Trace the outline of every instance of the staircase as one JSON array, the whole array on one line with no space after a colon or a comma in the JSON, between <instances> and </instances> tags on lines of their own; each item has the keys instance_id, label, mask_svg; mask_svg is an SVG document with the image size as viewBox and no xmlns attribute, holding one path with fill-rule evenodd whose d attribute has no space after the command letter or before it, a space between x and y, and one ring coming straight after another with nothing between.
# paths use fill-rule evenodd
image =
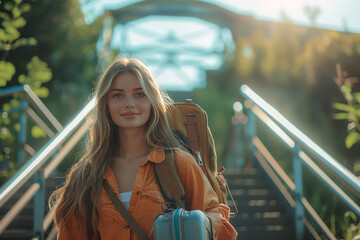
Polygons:
<instances>
[{"instance_id":1,"label":"staircase","mask_svg":"<svg viewBox=\"0 0 360 240\"><path fill-rule=\"evenodd\" d=\"M245 169L227 169L224 171L224 175L228 182L229 187L236 203L239 211L238 215L230 218L230 222L234 226L238 233L238 239L246 240L259 239L265 240L270 239L284 240L287 239L295 239L295 233L291 213L288 214L277 197L271 189L269 184L259 170L255 168L247 168ZM231 199L229 197L228 202L231 210L233 206Z\"/></svg>"},{"instance_id":2,"label":"staircase","mask_svg":"<svg viewBox=\"0 0 360 240\"><path fill-rule=\"evenodd\" d=\"M230 221L238 232L238 239L296 239L294 223L296 221L298 239L336 239L334 235L314 209L304 195L302 168L307 168L325 185L321 185L332 191L335 196L360 218L360 208L356 197L350 198L337 184L341 183L354 196L359 196L360 188L360 183L357 177L307 137L248 87L244 85L240 88L244 96L254 103L245 105L247 109L247 120L245 126L239 125L239 129L247 136L240 135L231 141L236 141L241 154L249 150L253 155L251 159L254 166L241 169L228 169L224 172L240 213L236 216L231 217ZM17 218L6 228L7 220L13 218L3 218L18 199L24 202L24 196L32 182L23 185L26 180L46 172L46 197L58 186L62 184L63 179L55 179L51 180L47 178L64 158L84 135L88 128L84 120L95 104L94 98L88 103L60 133L53 138L40 150L42 155L36 155L28 161L37 165L24 165L10 182L18 184L0 189L0 229L4 230L0 236L0 240L15 239L33 239L33 205L32 201L18 214L12 214ZM292 155L293 170L284 170L256 134L257 118L261 120L285 143ZM57 234L55 230L49 233L45 231L44 235L50 239ZM37 187L29 189L28 200L37 191ZM55 151L59 151L46 167L46 161L52 156ZM45 221L44 226L51 225L51 221ZM309 222L314 222L315 230ZM18 192L17 186L23 186ZM8 202L7 196L13 196ZM291 173L293 180L288 177ZM232 203L229 198L230 208ZM239 154L235 151L234 156ZM316 157L316 161L311 160ZM327 169L327 173L323 169Z\"/></svg>"},{"instance_id":3,"label":"staircase","mask_svg":"<svg viewBox=\"0 0 360 240\"><path fill-rule=\"evenodd\" d=\"M33 238L33 218L34 204L34 200L31 200L25 207L16 217L2 234L0 234L0 240L28 240ZM31 185L33 181L31 179L3 206L1 207L0 212L0 220L4 217L19 199L21 199L24 193ZM46 182L46 188L45 196L46 202L52 192L64 183L64 177L50 177ZM45 215L49 212L49 206L45 210ZM45 240L48 233L49 232L45 232ZM47 201L45 204L47 205Z\"/></svg>"},{"instance_id":4,"label":"staircase","mask_svg":"<svg viewBox=\"0 0 360 240\"><path fill-rule=\"evenodd\" d=\"M240 214L230 218L230 222L234 226L238 233L238 239L246 240L259 239L264 240L268 239L287 240L295 239L295 235L291 213L287 213L276 195L271 189L262 172L254 168L247 168L243 169L226 169L223 174L227 180L238 209ZM33 234L32 228L33 220L33 202L32 200L10 225L0 237L1 240L28 240L32 238ZM23 192L30 186L30 182L24 186L24 190L21 190L0 209L0 220L7 212L17 199L21 198ZM49 178L46 184L46 196L48 196L63 183L64 178ZM232 210L234 205L229 197L228 203Z\"/></svg>"}]
</instances>

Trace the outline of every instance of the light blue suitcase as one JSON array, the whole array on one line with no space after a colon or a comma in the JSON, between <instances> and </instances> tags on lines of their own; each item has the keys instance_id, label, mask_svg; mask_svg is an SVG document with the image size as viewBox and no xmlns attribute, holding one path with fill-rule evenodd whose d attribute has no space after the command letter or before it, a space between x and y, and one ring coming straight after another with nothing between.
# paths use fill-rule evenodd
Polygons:
<instances>
[{"instance_id":1,"label":"light blue suitcase","mask_svg":"<svg viewBox=\"0 0 360 240\"><path fill-rule=\"evenodd\" d=\"M187 211L181 208L180 208L168 213L163 215L159 215L156 219L154 225L154 234L155 240L207 240L212 239L211 221L210 221L203 212L199 210Z\"/></svg>"}]
</instances>

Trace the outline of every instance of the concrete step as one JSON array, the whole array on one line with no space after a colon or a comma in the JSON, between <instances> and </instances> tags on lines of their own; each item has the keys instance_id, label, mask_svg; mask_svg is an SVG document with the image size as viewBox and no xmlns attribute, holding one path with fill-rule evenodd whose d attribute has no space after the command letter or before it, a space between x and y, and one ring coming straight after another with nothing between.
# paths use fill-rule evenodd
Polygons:
<instances>
[{"instance_id":1,"label":"concrete step","mask_svg":"<svg viewBox=\"0 0 360 240\"><path fill-rule=\"evenodd\" d=\"M252 189L258 189L265 188L268 186L264 179L260 178L230 178L232 179L227 179L227 181L229 188L233 188Z\"/></svg>"},{"instance_id":2,"label":"concrete step","mask_svg":"<svg viewBox=\"0 0 360 240\"><path fill-rule=\"evenodd\" d=\"M227 178L225 179L230 179L237 178L235 179L242 178L261 178L263 177L256 168L238 169L232 169L228 168L230 169L224 169L226 170L221 173Z\"/></svg>"},{"instance_id":3,"label":"concrete step","mask_svg":"<svg viewBox=\"0 0 360 240\"><path fill-rule=\"evenodd\" d=\"M240 213L241 212L282 212L283 210L282 206L275 201L274 203L271 201L261 200L260 203L266 202L264 203L266 204L249 204L249 202L251 203L252 201L241 203L237 201L235 201L235 203ZM232 210L233 207L233 202L229 202L228 205ZM259 202L259 200L255 200L254 203Z\"/></svg>"},{"instance_id":4,"label":"concrete step","mask_svg":"<svg viewBox=\"0 0 360 240\"><path fill-rule=\"evenodd\" d=\"M242 226L234 228L236 229L238 233L238 238L236 239L247 240L275 240L273 239L280 240L290 240L295 239L294 230L293 228L287 228L283 226L279 225L281 226L269 226L265 228L261 227L248 227Z\"/></svg>"},{"instance_id":5,"label":"concrete step","mask_svg":"<svg viewBox=\"0 0 360 240\"><path fill-rule=\"evenodd\" d=\"M28 229L7 229L0 235L0 239L3 240L28 240L32 239L33 235L33 231Z\"/></svg>"},{"instance_id":6,"label":"concrete step","mask_svg":"<svg viewBox=\"0 0 360 240\"><path fill-rule=\"evenodd\" d=\"M239 215L232 217L231 216L230 222L235 225L238 226L249 226L247 227L256 226L271 226L286 225L293 220L290 217L281 215L276 216L267 216L263 214L254 215L250 216L249 214L239 214Z\"/></svg>"},{"instance_id":7,"label":"concrete step","mask_svg":"<svg viewBox=\"0 0 360 240\"><path fill-rule=\"evenodd\" d=\"M0 236L0 240L11 239L27 239L31 239L33 235L33 201L35 200L31 199L20 213L10 224ZM19 190L1 207L0 212L0 219L2 219L5 215L13 206L23 195L29 187L33 184L33 180L31 179ZM62 186L65 178L63 177L52 177L47 179L46 183L45 198L44 203L45 207L45 216L49 210L48 203L47 204L48 198L52 192Z\"/></svg>"},{"instance_id":8,"label":"concrete step","mask_svg":"<svg viewBox=\"0 0 360 240\"><path fill-rule=\"evenodd\" d=\"M22 229L27 229L29 230L33 228L33 216L31 215L24 215L20 214L13 220L7 228L7 229L11 230Z\"/></svg>"},{"instance_id":9,"label":"concrete step","mask_svg":"<svg viewBox=\"0 0 360 240\"><path fill-rule=\"evenodd\" d=\"M269 184L261 173L255 168L242 169L244 170L234 169L226 169L223 173L227 181L236 205L239 211L239 214L230 218L230 222L238 232L238 239L252 240L253 239L294 239L294 232L292 219L284 210L282 206L279 202L276 195L271 189ZM233 203L230 197L228 197L228 205L230 209L234 209Z\"/></svg>"}]
</instances>

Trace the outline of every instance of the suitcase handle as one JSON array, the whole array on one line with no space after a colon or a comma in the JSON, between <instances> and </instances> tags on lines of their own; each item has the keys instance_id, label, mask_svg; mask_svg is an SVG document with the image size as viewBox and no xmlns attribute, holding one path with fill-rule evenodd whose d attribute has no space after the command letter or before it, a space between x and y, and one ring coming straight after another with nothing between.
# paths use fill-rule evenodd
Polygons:
<instances>
[{"instance_id":1,"label":"suitcase handle","mask_svg":"<svg viewBox=\"0 0 360 240\"><path fill-rule=\"evenodd\" d=\"M177 209L168 208L168 203L165 203L161 205L162 211L165 213L170 213L174 211L175 210Z\"/></svg>"}]
</instances>

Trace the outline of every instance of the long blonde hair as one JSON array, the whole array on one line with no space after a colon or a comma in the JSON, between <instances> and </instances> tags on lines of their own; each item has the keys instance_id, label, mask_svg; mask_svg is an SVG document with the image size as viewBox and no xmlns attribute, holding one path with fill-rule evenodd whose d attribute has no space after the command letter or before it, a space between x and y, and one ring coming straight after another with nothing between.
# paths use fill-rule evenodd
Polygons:
<instances>
[{"instance_id":1,"label":"long blonde hair","mask_svg":"<svg viewBox=\"0 0 360 240\"><path fill-rule=\"evenodd\" d=\"M85 155L75 164L72 167L66 178L65 186L59 189L52 194L50 198L50 204L56 204L55 213L55 222L61 229L69 220L74 215L77 221L83 228L86 233L90 236L96 231L96 221L97 217L96 206L101 194L103 177L106 171L111 165L111 161L112 157L119 145L118 127L113 123L108 112L106 97L112 82L116 75L123 72L131 72L136 75L146 95L151 103L151 112L149 120L146 125L147 129L144 137L147 145L150 149L161 148L171 148L182 147L169 125L166 113L172 105L173 102L166 93L158 87L152 75L147 68L141 61L131 58L117 58L104 72L102 76L98 80L96 89L94 93L96 97L96 105L90 117L90 122L91 126Z\"/></svg>"}]
</instances>

